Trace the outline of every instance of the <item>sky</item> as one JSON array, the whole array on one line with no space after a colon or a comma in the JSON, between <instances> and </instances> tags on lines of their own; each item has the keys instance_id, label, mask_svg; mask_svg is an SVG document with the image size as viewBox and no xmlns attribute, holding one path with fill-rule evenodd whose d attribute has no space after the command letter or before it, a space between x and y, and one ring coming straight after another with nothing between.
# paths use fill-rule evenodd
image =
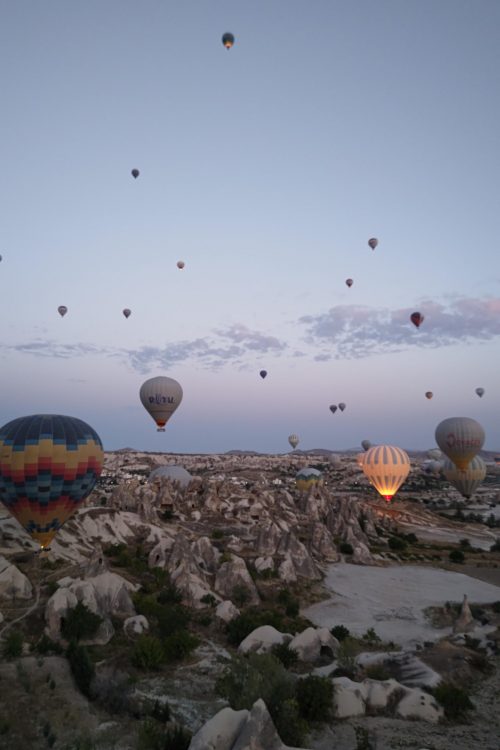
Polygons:
<instances>
[{"instance_id":1,"label":"sky","mask_svg":"<svg viewBox=\"0 0 500 750\"><path fill-rule=\"evenodd\" d=\"M32 413L60 413L79 417L93 426L108 451L127 446L151 451L216 453L232 449L287 452L289 434L297 433L301 448L353 449L364 439L415 450L434 447L434 428L444 417L467 416L482 422L488 450L500 450L500 245L500 3L496 0L253 0L134 1L0 0L0 322L0 424ZM156 374L176 378L184 389L183 401L162 434L139 402L139 387ZM237 39L229 52L220 41L227 30ZM426 318L418 330L408 318L416 310ZM345 412L330 413L329 405L346 402ZM59 304L69 307L64 319L56 312ZM366 242L378 237L375 252Z\"/></svg>"}]
</instances>

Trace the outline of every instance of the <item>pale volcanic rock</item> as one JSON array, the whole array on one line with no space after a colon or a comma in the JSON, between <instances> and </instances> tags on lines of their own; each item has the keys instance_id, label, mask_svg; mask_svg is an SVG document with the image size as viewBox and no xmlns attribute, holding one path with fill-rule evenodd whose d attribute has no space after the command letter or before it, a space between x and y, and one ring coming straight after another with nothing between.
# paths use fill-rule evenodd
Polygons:
<instances>
[{"instance_id":1,"label":"pale volcanic rock","mask_svg":"<svg viewBox=\"0 0 500 750\"><path fill-rule=\"evenodd\" d=\"M468 602L467 595L464 595L460 613L453 626L453 633L466 633L472 631L477 624L472 615Z\"/></svg>"},{"instance_id":2,"label":"pale volcanic rock","mask_svg":"<svg viewBox=\"0 0 500 750\"><path fill-rule=\"evenodd\" d=\"M366 678L361 684L361 689L368 708L374 711L382 711L386 709L388 703L395 694L401 694L405 689L396 679L391 679L380 681Z\"/></svg>"},{"instance_id":3,"label":"pale volcanic rock","mask_svg":"<svg viewBox=\"0 0 500 750\"><path fill-rule=\"evenodd\" d=\"M316 628L310 627L295 636L289 643L289 647L296 651L300 660L307 663L315 663L320 660L320 657L325 654L332 658L336 655L340 644L327 628Z\"/></svg>"},{"instance_id":4,"label":"pale volcanic rock","mask_svg":"<svg viewBox=\"0 0 500 750\"><path fill-rule=\"evenodd\" d=\"M260 600L256 587L249 573L244 559L235 555L231 555L231 560L222 564L217 572L215 580L214 589L217 593L226 598L230 599L235 589L241 587L247 590L248 594L248 604L257 604Z\"/></svg>"},{"instance_id":5,"label":"pale volcanic rock","mask_svg":"<svg viewBox=\"0 0 500 750\"><path fill-rule=\"evenodd\" d=\"M250 713L247 709L236 711L227 707L220 711L200 728L196 734L192 737L188 750L232 750L234 743L238 736L243 725L246 721Z\"/></svg>"},{"instance_id":6,"label":"pale volcanic rock","mask_svg":"<svg viewBox=\"0 0 500 750\"><path fill-rule=\"evenodd\" d=\"M240 610L229 600L225 600L218 604L215 610L215 616L219 619L226 623L230 622L232 620L240 614Z\"/></svg>"},{"instance_id":7,"label":"pale volcanic rock","mask_svg":"<svg viewBox=\"0 0 500 750\"><path fill-rule=\"evenodd\" d=\"M246 719L236 740L229 750L300 750L300 748L291 748L283 744L277 732L266 705L262 699L258 699L253 705L249 715Z\"/></svg>"},{"instance_id":8,"label":"pale volcanic rock","mask_svg":"<svg viewBox=\"0 0 500 750\"><path fill-rule=\"evenodd\" d=\"M0 598L9 599L30 599L32 596L32 585L28 579L18 568L7 561L4 557L0 556Z\"/></svg>"},{"instance_id":9,"label":"pale volcanic rock","mask_svg":"<svg viewBox=\"0 0 500 750\"><path fill-rule=\"evenodd\" d=\"M297 577L295 569L294 563L290 555L286 555L279 565L278 570L278 575L279 579L285 583L293 583L297 581Z\"/></svg>"},{"instance_id":10,"label":"pale volcanic rock","mask_svg":"<svg viewBox=\"0 0 500 750\"><path fill-rule=\"evenodd\" d=\"M273 646L288 642L292 640L291 634L283 634L270 625L264 625L253 630L238 646L238 652L243 654L254 653L266 653L272 650Z\"/></svg>"},{"instance_id":11,"label":"pale volcanic rock","mask_svg":"<svg viewBox=\"0 0 500 750\"><path fill-rule=\"evenodd\" d=\"M260 556L265 556L274 555L284 533L274 521L268 525L259 528L257 538L254 546L256 553Z\"/></svg>"},{"instance_id":12,"label":"pale volcanic rock","mask_svg":"<svg viewBox=\"0 0 500 750\"><path fill-rule=\"evenodd\" d=\"M364 686L360 683L355 682L346 677L337 677L332 680L334 686L333 703L333 711L336 718L342 719L357 716L363 716L366 712L366 702Z\"/></svg>"},{"instance_id":13,"label":"pale volcanic rock","mask_svg":"<svg viewBox=\"0 0 500 750\"><path fill-rule=\"evenodd\" d=\"M266 557L259 557L255 559L254 564L256 570L260 573L265 571L274 569L274 562L273 557L270 556Z\"/></svg>"},{"instance_id":14,"label":"pale volcanic rock","mask_svg":"<svg viewBox=\"0 0 500 750\"><path fill-rule=\"evenodd\" d=\"M149 631L149 623L147 619L144 615L136 615L128 618L124 621L123 625L123 629L127 636L131 637L138 636Z\"/></svg>"},{"instance_id":15,"label":"pale volcanic rock","mask_svg":"<svg viewBox=\"0 0 500 750\"><path fill-rule=\"evenodd\" d=\"M419 688L414 688L409 690L396 707L396 715L405 719L419 719L433 723L438 723L444 716L444 710L429 693L425 692Z\"/></svg>"},{"instance_id":16,"label":"pale volcanic rock","mask_svg":"<svg viewBox=\"0 0 500 750\"><path fill-rule=\"evenodd\" d=\"M311 530L311 536L309 544L309 551L318 558L326 562L336 562L339 556L332 536L326 527L323 523L314 523Z\"/></svg>"},{"instance_id":17,"label":"pale volcanic rock","mask_svg":"<svg viewBox=\"0 0 500 750\"><path fill-rule=\"evenodd\" d=\"M92 584L95 590L100 614L106 616L114 615L119 617L135 615L135 611L130 594L140 589L139 585L133 584L117 574L108 572L102 574L86 580Z\"/></svg>"},{"instance_id":18,"label":"pale volcanic rock","mask_svg":"<svg viewBox=\"0 0 500 750\"><path fill-rule=\"evenodd\" d=\"M60 631L61 621L66 615L69 609L73 609L77 605L78 601L76 595L67 588L58 588L47 602L45 609L45 618L46 624L45 633L53 640L58 640L60 637Z\"/></svg>"},{"instance_id":19,"label":"pale volcanic rock","mask_svg":"<svg viewBox=\"0 0 500 750\"><path fill-rule=\"evenodd\" d=\"M320 580L321 576L317 567L304 544L297 538L293 532L290 532L281 538L280 542L277 549L277 554L291 558L297 576L313 580Z\"/></svg>"},{"instance_id":20,"label":"pale volcanic rock","mask_svg":"<svg viewBox=\"0 0 500 750\"><path fill-rule=\"evenodd\" d=\"M188 605L198 609L206 607L202 599L209 595L213 595L211 588L204 577L202 572L198 569L194 560L185 560L180 563L171 574L171 581L182 594L184 602ZM215 599L220 599L216 594Z\"/></svg>"},{"instance_id":21,"label":"pale volcanic rock","mask_svg":"<svg viewBox=\"0 0 500 750\"><path fill-rule=\"evenodd\" d=\"M174 545L174 538L166 537L160 540L151 550L148 557L148 566L151 568L158 567L162 568L166 567L167 562L170 556L170 554Z\"/></svg>"},{"instance_id":22,"label":"pale volcanic rock","mask_svg":"<svg viewBox=\"0 0 500 750\"><path fill-rule=\"evenodd\" d=\"M199 538L191 544L191 550L194 558L197 564L201 569L210 573L215 573L217 569L221 555L218 549L213 545L207 535Z\"/></svg>"}]
</instances>

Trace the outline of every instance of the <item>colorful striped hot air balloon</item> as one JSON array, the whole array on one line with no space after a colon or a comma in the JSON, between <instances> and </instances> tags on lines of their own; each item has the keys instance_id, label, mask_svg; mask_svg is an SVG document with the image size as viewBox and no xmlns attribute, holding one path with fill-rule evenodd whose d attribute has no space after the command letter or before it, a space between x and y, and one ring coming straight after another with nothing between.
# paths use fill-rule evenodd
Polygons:
<instances>
[{"instance_id":1,"label":"colorful striped hot air balloon","mask_svg":"<svg viewBox=\"0 0 500 750\"><path fill-rule=\"evenodd\" d=\"M0 428L0 500L25 529L43 548L48 546L65 521L73 514L94 487L103 465L103 448L99 436L89 425L79 419L67 416L39 414L15 419Z\"/></svg>"},{"instance_id":2,"label":"colorful striped hot air balloon","mask_svg":"<svg viewBox=\"0 0 500 750\"><path fill-rule=\"evenodd\" d=\"M464 498L469 499L486 476L486 466L483 460L479 456L475 456L468 465L465 471L459 470L455 464L448 459L444 459L443 472L446 478L460 493Z\"/></svg>"},{"instance_id":3,"label":"colorful striped hot air balloon","mask_svg":"<svg viewBox=\"0 0 500 750\"><path fill-rule=\"evenodd\" d=\"M410 461L408 456L405 451L397 447L386 445L379 445L371 448L364 454L361 468L373 486L387 501L391 500L407 477L410 470Z\"/></svg>"},{"instance_id":4,"label":"colorful striped hot air balloon","mask_svg":"<svg viewBox=\"0 0 500 750\"><path fill-rule=\"evenodd\" d=\"M312 486L322 481L322 473L318 470L310 467L306 467L299 470L296 475L296 486L299 491L307 492Z\"/></svg>"}]
</instances>

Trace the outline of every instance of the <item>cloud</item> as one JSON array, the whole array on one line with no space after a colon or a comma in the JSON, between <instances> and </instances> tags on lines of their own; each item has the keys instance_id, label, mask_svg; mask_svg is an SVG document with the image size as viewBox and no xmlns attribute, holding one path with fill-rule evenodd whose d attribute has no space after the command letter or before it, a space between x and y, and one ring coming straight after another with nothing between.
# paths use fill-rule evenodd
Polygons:
<instances>
[{"instance_id":1,"label":"cloud","mask_svg":"<svg viewBox=\"0 0 500 750\"><path fill-rule=\"evenodd\" d=\"M448 346L458 343L467 343L490 340L500 335L500 298L477 299L460 297L451 300L445 304L424 299L414 307L391 310L387 308L370 308L366 306L336 306L325 313L300 317L299 321L306 329L306 342L313 346L328 344L332 347L330 355L319 354L314 357L320 361L339 358L361 358L376 354L406 350L413 346L432 348ZM416 310L420 311L426 320L418 330L410 323L410 314Z\"/></svg>"},{"instance_id":2,"label":"cloud","mask_svg":"<svg viewBox=\"0 0 500 750\"><path fill-rule=\"evenodd\" d=\"M0 349L18 352L44 358L57 358L66 359L93 354L103 354L109 350L98 347L91 344L78 343L74 344L63 344L50 340L35 339L35 341L19 344L0 344Z\"/></svg>"},{"instance_id":3,"label":"cloud","mask_svg":"<svg viewBox=\"0 0 500 750\"><path fill-rule=\"evenodd\" d=\"M275 337L261 333L257 331L253 331L241 324L236 324L225 330L221 330L215 331L219 336L245 346L247 350L259 351L263 353L267 353L273 351L284 351L287 345Z\"/></svg>"}]
</instances>

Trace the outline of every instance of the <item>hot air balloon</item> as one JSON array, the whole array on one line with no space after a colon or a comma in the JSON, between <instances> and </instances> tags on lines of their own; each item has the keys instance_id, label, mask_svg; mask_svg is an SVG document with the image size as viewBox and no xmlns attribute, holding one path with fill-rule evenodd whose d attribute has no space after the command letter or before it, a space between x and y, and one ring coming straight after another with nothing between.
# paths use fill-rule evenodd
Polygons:
<instances>
[{"instance_id":1,"label":"hot air balloon","mask_svg":"<svg viewBox=\"0 0 500 750\"><path fill-rule=\"evenodd\" d=\"M378 245L378 239L373 237L368 240L368 244L373 251Z\"/></svg>"},{"instance_id":2,"label":"hot air balloon","mask_svg":"<svg viewBox=\"0 0 500 750\"><path fill-rule=\"evenodd\" d=\"M410 319L413 324L414 324L418 329L424 320L424 316L419 312L414 312L410 315Z\"/></svg>"},{"instance_id":3,"label":"hot air balloon","mask_svg":"<svg viewBox=\"0 0 500 750\"><path fill-rule=\"evenodd\" d=\"M329 406L330 411L334 414L337 410L337 406L332 404L332 405Z\"/></svg>"},{"instance_id":4,"label":"hot air balloon","mask_svg":"<svg viewBox=\"0 0 500 750\"><path fill-rule=\"evenodd\" d=\"M349 278L344 281L349 288L353 285L353 279Z\"/></svg>"},{"instance_id":5,"label":"hot air balloon","mask_svg":"<svg viewBox=\"0 0 500 750\"><path fill-rule=\"evenodd\" d=\"M446 478L460 493L464 498L469 499L486 476L486 466L483 460L479 456L475 456L468 465L465 471L458 469L456 465L448 459L444 459L443 472Z\"/></svg>"},{"instance_id":6,"label":"hot air balloon","mask_svg":"<svg viewBox=\"0 0 500 750\"><path fill-rule=\"evenodd\" d=\"M288 442L294 450L297 446L299 442L299 438L296 434L291 434L288 438Z\"/></svg>"},{"instance_id":7,"label":"hot air balloon","mask_svg":"<svg viewBox=\"0 0 500 750\"><path fill-rule=\"evenodd\" d=\"M364 450L364 451L368 451L370 449L371 445L371 441L365 439L361 441L361 445Z\"/></svg>"},{"instance_id":8,"label":"hot air balloon","mask_svg":"<svg viewBox=\"0 0 500 750\"><path fill-rule=\"evenodd\" d=\"M339 455L334 453L329 454L329 460L331 464L334 468L340 468L341 466L341 459Z\"/></svg>"},{"instance_id":9,"label":"hot air balloon","mask_svg":"<svg viewBox=\"0 0 500 750\"><path fill-rule=\"evenodd\" d=\"M486 389L479 387L475 389L475 392L481 399L484 394Z\"/></svg>"},{"instance_id":10,"label":"hot air balloon","mask_svg":"<svg viewBox=\"0 0 500 750\"><path fill-rule=\"evenodd\" d=\"M346 404L341 402L341 403L338 404L338 408L343 412L345 410L346 406Z\"/></svg>"},{"instance_id":11,"label":"hot air balloon","mask_svg":"<svg viewBox=\"0 0 500 750\"><path fill-rule=\"evenodd\" d=\"M124 308L122 312L126 319L127 318L131 315L131 310L127 308Z\"/></svg>"},{"instance_id":12,"label":"hot air balloon","mask_svg":"<svg viewBox=\"0 0 500 750\"><path fill-rule=\"evenodd\" d=\"M437 443L440 448L460 470L465 471L469 463L482 448L485 438L485 434L483 428L476 420L466 417L454 417L443 420L436 428L435 433L435 438Z\"/></svg>"},{"instance_id":13,"label":"hot air balloon","mask_svg":"<svg viewBox=\"0 0 500 750\"><path fill-rule=\"evenodd\" d=\"M182 400L183 394L182 388L178 382L171 378L163 376L159 376L146 380L140 388L140 398L143 405L156 423L158 432L164 432L165 425L178 407Z\"/></svg>"},{"instance_id":14,"label":"hot air balloon","mask_svg":"<svg viewBox=\"0 0 500 750\"><path fill-rule=\"evenodd\" d=\"M68 312L68 308L66 306L62 305L58 307L58 311L62 318Z\"/></svg>"},{"instance_id":15,"label":"hot air balloon","mask_svg":"<svg viewBox=\"0 0 500 750\"><path fill-rule=\"evenodd\" d=\"M404 450L393 446L385 445L380 445L369 449L365 454L361 467L364 473L375 488L387 501L390 501L406 478L410 470L410 461L408 456Z\"/></svg>"},{"instance_id":16,"label":"hot air balloon","mask_svg":"<svg viewBox=\"0 0 500 750\"><path fill-rule=\"evenodd\" d=\"M131 170L131 175L135 178L133 179L137 179L140 174L139 170L135 168Z\"/></svg>"},{"instance_id":17,"label":"hot air balloon","mask_svg":"<svg viewBox=\"0 0 500 750\"><path fill-rule=\"evenodd\" d=\"M431 399L433 398L433 393L434 392L429 391L425 392L425 397L430 400Z\"/></svg>"},{"instance_id":18,"label":"hot air balloon","mask_svg":"<svg viewBox=\"0 0 500 750\"><path fill-rule=\"evenodd\" d=\"M438 460L440 460L442 456L442 453L440 449L436 448L435 449L431 449L427 451L427 455L429 459Z\"/></svg>"},{"instance_id":19,"label":"hot air balloon","mask_svg":"<svg viewBox=\"0 0 500 750\"><path fill-rule=\"evenodd\" d=\"M177 264L176 264L179 269L183 269L185 267L185 263L182 261L178 261Z\"/></svg>"},{"instance_id":20,"label":"hot air balloon","mask_svg":"<svg viewBox=\"0 0 500 750\"><path fill-rule=\"evenodd\" d=\"M434 476L438 477L440 474L443 467L443 463L438 460L427 460L422 463L421 468L425 474Z\"/></svg>"},{"instance_id":21,"label":"hot air balloon","mask_svg":"<svg viewBox=\"0 0 500 750\"><path fill-rule=\"evenodd\" d=\"M259 374L262 379L265 379L267 375L267 371L265 370L261 370Z\"/></svg>"},{"instance_id":22,"label":"hot air balloon","mask_svg":"<svg viewBox=\"0 0 500 750\"><path fill-rule=\"evenodd\" d=\"M153 470L149 475L147 480L148 482L161 481L162 477L169 479L169 480L177 482L181 488L187 487L193 479L192 475L183 467L178 465L168 465L166 466L161 466Z\"/></svg>"},{"instance_id":23,"label":"hot air balloon","mask_svg":"<svg viewBox=\"0 0 500 750\"><path fill-rule=\"evenodd\" d=\"M0 263L2 260L2 255L0 255Z\"/></svg>"},{"instance_id":24,"label":"hot air balloon","mask_svg":"<svg viewBox=\"0 0 500 750\"><path fill-rule=\"evenodd\" d=\"M312 486L322 481L322 473L318 470L310 467L306 467L299 470L296 475L296 486L299 491L307 492Z\"/></svg>"},{"instance_id":25,"label":"hot air balloon","mask_svg":"<svg viewBox=\"0 0 500 750\"><path fill-rule=\"evenodd\" d=\"M0 500L25 529L43 548L47 547L64 522L73 514L92 490L102 469L104 455L101 440L95 431L82 420L70 416L39 414L14 419L0 428Z\"/></svg>"},{"instance_id":26,"label":"hot air balloon","mask_svg":"<svg viewBox=\"0 0 500 750\"><path fill-rule=\"evenodd\" d=\"M227 50L228 50L234 45L235 39L234 35L229 32L227 32L223 34L222 39L222 43Z\"/></svg>"}]
</instances>

